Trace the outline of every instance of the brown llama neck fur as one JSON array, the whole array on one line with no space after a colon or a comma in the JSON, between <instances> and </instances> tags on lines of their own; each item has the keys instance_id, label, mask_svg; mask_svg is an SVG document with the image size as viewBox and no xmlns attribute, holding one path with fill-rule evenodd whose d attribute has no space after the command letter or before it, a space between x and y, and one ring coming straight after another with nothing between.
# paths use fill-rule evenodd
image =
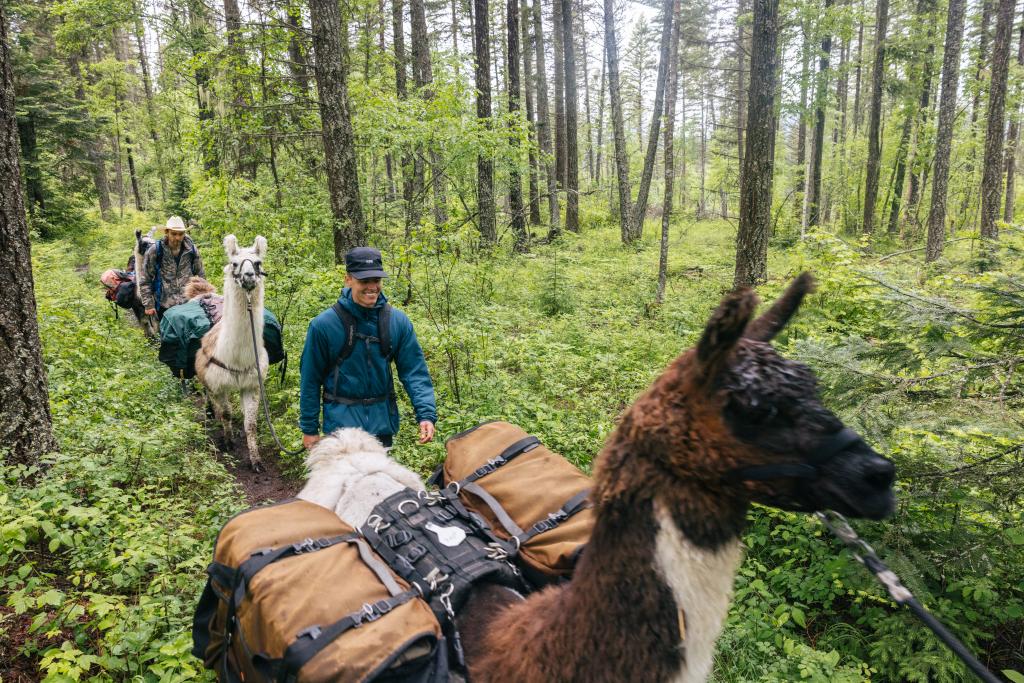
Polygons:
<instances>
[{"instance_id":1,"label":"brown llama neck fur","mask_svg":"<svg viewBox=\"0 0 1024 683\"><path fill-rule=\"evenodd\" d=\"M473 681L513 681L531 683L545 681L700 681L708 675L715 638L725 616L734 572L739 561L739 537L745 518L746 502L730 498L705 476L707 460L731 459L728 454L715 451L716 430L726 430L710 406L680 401L699 394L680 390L693 383L681 358L628 410L598 458L593 496L597 511L595 527L571 583L550 588L500 613L489 626L480 660L470 663ZM708 589L693 586L710 578ZM700 604L679 604L682 599Z\"/></svg>"}]
</instances>

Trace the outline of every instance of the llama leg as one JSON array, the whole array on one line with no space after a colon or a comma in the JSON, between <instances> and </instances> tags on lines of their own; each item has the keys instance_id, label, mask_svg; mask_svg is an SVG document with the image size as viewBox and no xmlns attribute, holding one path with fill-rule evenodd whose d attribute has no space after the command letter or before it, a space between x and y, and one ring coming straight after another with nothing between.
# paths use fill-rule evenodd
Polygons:
<instances>
[{"instance_id":1,"label":"llama leg","mask_svg":"<svg viewBox=\"0 0 1024 683\"><path fill-rule=\"evenodd\" d=\"M227 395L220 394L212 392L208 392L209 401L213 409L214 416L222 425L223 451L230 451L233 445L232 430L232 422L230 400Z\"/></svg>"},{"instance_id":2,"label":"llama leg","mask_svg":"<svg viewBox=\"0 0 1024 683\"><path fill-rule=\"evenodd\" d=\"M263 470L258 449L257 434L257 427L259 404L259 394L250 390L242 393L241 398L244 420L244 427L247 443L251 468L257 472Z\"/></svg>"}]
</instances>

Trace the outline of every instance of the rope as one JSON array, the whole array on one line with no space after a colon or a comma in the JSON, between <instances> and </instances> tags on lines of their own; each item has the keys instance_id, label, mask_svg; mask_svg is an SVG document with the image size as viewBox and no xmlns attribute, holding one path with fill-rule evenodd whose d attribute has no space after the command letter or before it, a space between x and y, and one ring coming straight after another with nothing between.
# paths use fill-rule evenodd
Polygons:
<instances>
[{"instance_id":1,"label":"rope","mask_svg":"<svg viewBox=\"0 0 1024 683\"><path fill-rule=\"evenodd\" d=\"M868 569L884 586L892 599L900 605L905 605L948 647L952 650L977 677L986 683L999 683L999 679L969 652L965 646L935 617L928 611L902 583L898 576L880 560L872 547L857 535L848 522L840 513L832 511L818 512L814 514L827 529L847 546L853 553L854 558Z\"/></svg>"},{"instance_id":2,"label":"rope","mask_svg":"<svg viewBox=\"0 0 1024 683\"><path fill-rule=\"evenodd\" d=\"M253 343L255 358L255 364L258 380L261 401L265 417L271 434L276 444L280 451L289 456L294 456L305 452L305 448L300 448L293 451L287 450L283 445L277 434L271 419L268 400L266 396L265 388L260 363L259 348L256 337L251 298L251 293L246 291L247 309L250 325L251 338Z\"/></svg>"}]
</instances>

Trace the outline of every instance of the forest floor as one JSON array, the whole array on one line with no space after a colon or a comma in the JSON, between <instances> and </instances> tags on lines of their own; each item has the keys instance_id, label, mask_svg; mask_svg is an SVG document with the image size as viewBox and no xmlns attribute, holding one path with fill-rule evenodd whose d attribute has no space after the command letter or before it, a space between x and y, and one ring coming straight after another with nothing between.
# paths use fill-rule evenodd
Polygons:
<instances>
[{"instance_id":1,"label":"forest floor","mask_svg":"<svg viewBox=\"0 0 1024 683\"><path fill-rule=\"evenodd\" d=\"M284 500L295 496L304 484L284 471L274 447L261 444L261 454L262 468L260 472L255 471L250 467L248 448L245 442L243 433L237 433L230 444L224 444L222 428L213 421L208 419L205 422L212 441L217 445L216 459L233 478L244 495L248 505L255 506ZM202 421L204 417L203 400L201 396L195 400L200 409L197 419Z\"/></svg>"}]
</instances>

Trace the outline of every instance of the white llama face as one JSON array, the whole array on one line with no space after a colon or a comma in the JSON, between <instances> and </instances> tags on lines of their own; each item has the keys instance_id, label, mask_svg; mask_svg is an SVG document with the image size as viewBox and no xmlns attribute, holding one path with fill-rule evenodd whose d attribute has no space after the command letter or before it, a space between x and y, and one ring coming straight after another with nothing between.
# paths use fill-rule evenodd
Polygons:
<instances>
[{"instance_id":1,"label":"white llama face","mask_svg":"<svg viewBox=\"0 0 1024 683\"><path fill-rule=\"evenodd\" d=\"M224 246L228 261L224 268L225 275L230 275L239 286L247 291L253 291L266 275L262 269L262 262L267 250L267 240L262 236L256 236L253 246L246 248L239 247L237 239L234 235L227 235L224 239Z\"/></svg>"}]
</instances>

